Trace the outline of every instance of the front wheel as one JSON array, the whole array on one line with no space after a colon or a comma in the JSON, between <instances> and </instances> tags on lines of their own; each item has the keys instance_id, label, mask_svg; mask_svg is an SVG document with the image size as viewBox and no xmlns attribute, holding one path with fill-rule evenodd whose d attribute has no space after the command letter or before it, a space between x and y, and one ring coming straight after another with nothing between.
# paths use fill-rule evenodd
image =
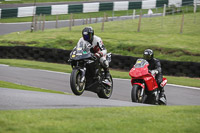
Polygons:
<instances>
[{"instance_id":1,"label":"front wheel","mask_svg":"<svg viewBox=\"0 0 200 133\"><path fill-rule=\"evenodd\" d=\"M146 98L144 92L141 96L142 88L142 87L138 85L133 85L131 94L132 102L143 103L144 103L144 102Z\"/></svg>"},{"instance_id":2,"label":"front wheel","mask_svg":"<svg viewBox=\"0 0 200 133\"><path fill-rule=\"evenodd\" d=\"M81 80L81 72L77 69L73 69L73 70L70 77L70 83L71 89L74 94L79 96L80 95L84 92L85 88L85 80L84 82L80 82Z\"/></svg>"},{"instance_id":3,"label":"front wheel","mask_svg":"<svg viewBox=\"0 0 200 133\"><path fill-rule=\"evenodd\" d=\"M102 88L98 94L97 92L98 97L101 98L109 99L111 97L113 89L113 82L111 74L109 80L111 82L111 86L103 85Z\"/></svg>"}]
</instances>

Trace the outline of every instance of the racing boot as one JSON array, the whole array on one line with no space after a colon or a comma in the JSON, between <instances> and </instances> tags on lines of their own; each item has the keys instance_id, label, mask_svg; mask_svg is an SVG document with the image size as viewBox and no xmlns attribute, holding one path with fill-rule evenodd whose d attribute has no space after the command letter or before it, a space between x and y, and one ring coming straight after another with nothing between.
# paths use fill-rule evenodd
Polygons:
<instances>
[{"instance_id":1,"label":"racing boot","mask_svg":"<svg viewBox=\"0 0 200 133\"><path fill-rule=\"evenodd\" d=\"M164 93L164 88L162 87L158 88L160 89L159 100L163 105L166 105L167 103L166 97Z\"/></svg>"}]
</instances>

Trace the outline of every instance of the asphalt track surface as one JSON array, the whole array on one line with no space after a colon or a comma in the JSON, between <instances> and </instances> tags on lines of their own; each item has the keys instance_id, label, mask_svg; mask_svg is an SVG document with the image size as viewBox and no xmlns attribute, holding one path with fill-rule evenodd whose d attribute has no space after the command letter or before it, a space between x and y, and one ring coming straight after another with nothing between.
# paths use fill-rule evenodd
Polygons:
<instances>
[{"instance_id":1,"label":"asphalt track surface","mask_svg":"<svg viewBox=\"0 0 200 133\"><path fill-rule=\"evenodd\" d=\"M22 31L30 30L31 32L31 28L32 22L23 22L21 23L0 23L0 35L3 35L14 32L18 32L16 34L20 33ZM56 21L45 21L45 30L48 29L55 29L56 25ZM58 23L58 28L67 27L65 28L69 27L70 23L70 20L59 20ZM74 26L82 25L87 22L85 21L87 20L81 19L76 19L74 22ZM96 18L92 18L91 21L91 23L94 23L96 20ZM37 26L38 26L37 28L39 31L39 27L42 27L42 24L38 23ZM101 22L102 20L102 18L98 18L98 21ZM69 29L66 29L66 33L68 30ZM72 29L73 31L73 26ZM39 26L40 24L41 26Z\"/></svg>"},{"instance_id":2,"label":"asphalt track surface","mask_svg":"<svg viewBox=\"0 0 200 133\"><path fill-rule=\"evenodd\" d=\"M18 90L14 89L0 88L0 110L29 109L42 109L46 108L50 109L55 108L76 108L95 107L110 107L137 106L149 106L147 105L139 104L137 103L133 103L124 101L105 99L103 99L91 97L81 97L77 96L60 94L31 91Z\"/></svg>"},{"instance_id":3,"label":"asphalt track surface","mask_svg":"<svg viewBox=\"0 0 200 133\"><path fill-rule=\"evenodd\" d=\"M107 99L101 99L94 93L86 91L80 96L68 95L46 93L40 92L24 91L20 90L0 88L0 109L19 109L42 108L58 108L81 107L96 107L119 106L141 106L141 104L131 103L131 87L130 80L118 79L114 79L114 88L113 93L110 99L106 100ZM70 88L70 74L58 72L25 68L12 67L5 65L0 65L0 80L31 86L37 87L45 89L60 91L69 93L73 94ZM169 85L168 84L165 88L166 93L168 102L168 105L200 105L200 88Z\"/></svg>"}]
</instances>

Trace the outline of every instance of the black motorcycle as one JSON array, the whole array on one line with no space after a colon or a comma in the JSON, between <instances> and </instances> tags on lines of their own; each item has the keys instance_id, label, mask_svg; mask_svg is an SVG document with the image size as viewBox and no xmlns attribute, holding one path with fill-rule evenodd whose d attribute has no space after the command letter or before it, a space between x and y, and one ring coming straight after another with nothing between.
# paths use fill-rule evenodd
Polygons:
<instances>
[{"instance_id":1,"label":"black motorcycle","mask_svg":"<svg viewBox=\"0 0 200 133\"><path fill-rule=\"evenodd\" d=\"M73 69L70 78L70 84L72 92L76 95L81 95L84 91L85 90L91 91L95 93L97 93L98 97L107 99L110 98L113 90L113 82L111 74L109 79L107 79L111 82L104 82L105 76L104 70L100 64L99 59L96 58L93 53L90 52L90 44L84 43L85 42L81 42L77 44L77 45L72 51L70 54L70 58L69 61ZM111 53L108 53L107 55L107 59L110 63L111 59Z\"/></svg>"}]
</instances>

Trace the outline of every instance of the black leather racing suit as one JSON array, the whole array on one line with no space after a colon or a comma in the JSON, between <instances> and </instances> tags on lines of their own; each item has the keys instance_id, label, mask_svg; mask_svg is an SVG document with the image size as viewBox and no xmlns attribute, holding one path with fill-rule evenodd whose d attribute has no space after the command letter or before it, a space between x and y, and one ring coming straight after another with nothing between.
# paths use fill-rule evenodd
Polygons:
<instances>
[{"instance_id":1,"label":"black leather racing suit","mask_svg":"<svg viewBox=\"0 0 200 133\"><path fill-rule=\"evenodd\" d=\"M161 83L163 79L162 71L161 66L161 64L159 60L155 58L154 58L150 60L147 60L149 63L148 69L151 70L157 70L158 72L158 73L155 78L157 82L159 87L161 90L161 91L165 91L162 89L164 88L160 86Z\"/></svg>"}]
</instances>

